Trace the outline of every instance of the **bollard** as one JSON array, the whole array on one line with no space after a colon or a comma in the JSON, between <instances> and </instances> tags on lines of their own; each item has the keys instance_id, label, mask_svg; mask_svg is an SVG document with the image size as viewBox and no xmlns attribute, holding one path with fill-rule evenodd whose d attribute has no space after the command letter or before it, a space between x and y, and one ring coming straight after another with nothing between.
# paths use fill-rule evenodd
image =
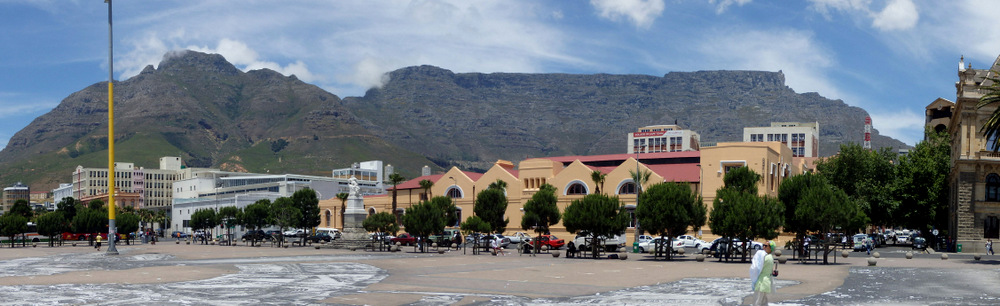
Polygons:
<instances>
[{"instance_id":1,"label":"bollard","mask_svg":"<svg viewBox=\"0 0 1000 306\"><path fill-rule=\"evenodd\" d=\"M947 255L949 254L943 253L941 255L941 259L943 260L947 260L949 256Z\"/></svg>"},{"instance_id":2,"label":"bollard","mask_svg":"<svg viewBox=\"0 0 1000 306\"><path fill-rule=\"evenodd\" d=\"M880 253L878 252L873 252L872 255L875 258L880 258Z\"/></svg>"},{"instance_id":3,"label":"bollard","mask_svg":"<svg viewBox=\"0 0 1000 306\"><path fill-rule=\"evenodd\" d=\"M913 256L913 252L907 252L905 255L906 259L912 259L914 255Z\"/></svg>"},{"instance_id":4,"label":"bollard","mask_svg":"<svg viewBox=\"0 0 1000 306\"><path fill-rule=\"evenodd\" d=\"M842 257L844 258L848 258L850 254L850 252L846 250L842 251Z\"/></svg>"},{"instance_id":5,"label":"bollard","mask_svg":"<svg viewBox=\"0 0 1000 306\"><path fill-rule=\"evenodd\" d=\"M868 266L876 266L877 260L877 259L873 257L869 257L867 260L868 264Z\"/></svg>"}]
</instances>

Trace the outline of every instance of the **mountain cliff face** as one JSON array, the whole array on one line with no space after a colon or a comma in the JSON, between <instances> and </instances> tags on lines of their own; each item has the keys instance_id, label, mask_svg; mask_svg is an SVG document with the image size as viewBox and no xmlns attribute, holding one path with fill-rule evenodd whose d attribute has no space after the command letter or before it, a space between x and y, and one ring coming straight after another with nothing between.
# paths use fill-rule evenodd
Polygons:
<instances>
[{"instance_id":1,"label":"mountain cliff face","mask_svg":"<svg viewBox=\"0 0 1000 306\"><path fill-rule=\"evenodd\" d=\"M116 160L134 162L140 166L155 168L160 156L181 156L188 167L217 167L233 171L329 175L329 171L361 160L382 159L408 177L415 177L419 168L427 164L437 169L453 164L474 170L486 169L498 159L518 161L528 157L625 153L627 134L645 125L677 123L702 135L702 142L741 141L743 126L766 126L773 121L819 121L821 134L820 155L834 155L840 143L861 142L866 111L811 93L799 94L786 87L782 73L747 71L706 71L668 74L664 76L482 73L457 73L431 66L408 67L389 73L390 81L381 88L369 90L364 97L340 98L317 87L267 69L242 72L219 55L186 51L167 54L157 68L147 67L139 75L115 84L115 117ZM100 167L107 165L107 83L97 83L67 97L57 107L14 135L0 155L0 183L26 182L39 191L68 181L75 166ZM873 146L905 148L903 143L874 133Z\"/></svg>"},{"instance_id":2,"label":"mountain cliff face","mask_svg":"<svg viewBox=\"0 0 1000 306\"><path fill-rule=\"evenodd\" d=\"M140 166L156 168L160 156L181 156L188 167L220 167L225 170L240 171L329 175L331 169L345 167L360 160L377 159L400 163L431 164L428 160L373 136L360 124L360 120L344 107L340 98L315 86L267 69L241 72L221 56L187 51L166 55L157 68L147 67L137 76L115 84L115 120L116 160L134 162ZM30 182L37 186L52 186L68 181L75 166L98 167L107 166L107 83L98 83L70 95L54 109L14 135L5 149L0 152L0 179Z\"/></svg>"},{"instance_id":3,"label":"mountain cliff face","mask_svg":"<svg viewBox=\"0 0 1000 306\"><path fill-rule=\"evenodd\" d=\"M785 85L783 73L751 71L710 71L670 73L662 77L639 75L570 75L566 74L456 73L430 66L403 68L391 73L389 82L381 88L369 90L363 98L345 98L345 102L380 137L439 160L454 160L471 167L487 167L497 159L521 160L525 157L622 153L626 151L627 133L647 125L677 123L700 134L703 143L731 141L741 141L743 127L769 126L770 122L820 122L820 156L834 155L842 143L862 142L865 111L812 93L798 94ZM904 148L903 142L879 135L874 131L873 146Z\"/></svg>"}]
</instances>

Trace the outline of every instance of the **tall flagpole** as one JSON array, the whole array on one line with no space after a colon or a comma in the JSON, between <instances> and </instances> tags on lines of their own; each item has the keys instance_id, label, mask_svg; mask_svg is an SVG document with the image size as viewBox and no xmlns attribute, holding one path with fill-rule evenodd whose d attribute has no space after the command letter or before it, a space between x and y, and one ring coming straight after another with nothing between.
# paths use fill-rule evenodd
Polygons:
<instances>
[{"instance_id":1,"label":"tall flagpole","mask_svg":"<svg viewBox=\"0 0 1000 306\"><path fill-rule=\"evenodd\" d=\"M113 98L113 42L112 19L112 0L104 0L108 5L109 43L109 57L108 64L109 68L108 85L108 160L109 164L108 168L109 172L108 177L108 192L109 196L108 205L109 224L108 235L108 246L106 255L118 255L119 253L116 248L117 235L116 233L115 210L115 182L114 149L114 121Z\"/></svg>"}]
</instances>

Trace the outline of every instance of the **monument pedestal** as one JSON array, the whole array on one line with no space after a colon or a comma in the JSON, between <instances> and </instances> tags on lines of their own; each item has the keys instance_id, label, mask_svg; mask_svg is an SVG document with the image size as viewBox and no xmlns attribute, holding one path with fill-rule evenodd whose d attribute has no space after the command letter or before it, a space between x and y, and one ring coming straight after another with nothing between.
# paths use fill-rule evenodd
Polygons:
<instances>
[{"instance_id":1,"label":"monument pedestal","mask_svg":"<svg viewBox=\"0 0 1000 306\"><path fill-rule=\"evenodd\" d=\"M368 236L368 232L363 227L363 222L367 216L363 203L363 198L359 195L350 195L347 201L344 216L344 229L342 232L341 238L335 239L332 243L333 248L342 248L346 249L357 248L363 248L372 242Z\"/></svg>"}]
</instances>

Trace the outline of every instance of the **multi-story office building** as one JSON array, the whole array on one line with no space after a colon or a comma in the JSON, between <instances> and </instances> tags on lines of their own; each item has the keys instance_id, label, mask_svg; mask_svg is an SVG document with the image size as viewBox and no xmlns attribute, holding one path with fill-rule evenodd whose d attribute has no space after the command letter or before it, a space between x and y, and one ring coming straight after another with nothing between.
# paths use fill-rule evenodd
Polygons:
<instances>
[{"instance_id":1,"label":"multi-story office building","mask_svg":"<svg viewBox=\"0 0 1000 306\"><path fill-rule=\"evenodd\" d=\"M385 193L385 188L383 183L387 175L391 174L392 166L383 167L383 162L376 160L356 163L349 168L336 169L332 171L332 177L338 179L344 180L341 186L341 192L350 192L346 184L346 180L353 176L358 180L361 195L373 195Z\"/></svg>"},{"instance_id":2,"label":"multi-story office building","mask_svg":"<svg viewBox=\"0 0 1000 306\"><path fill-rule=\"evenodd\" d=\"M654 125L639 128L637 132L629 133L627 143L628 145L627 154L644 153L674 152L687 151L698 151L700 146L700 136L695 132L690 130L686 130L677 125Z\"/></svg>"},{"instance_id":3,"label":"multi-story office building","mask_svg":"<svg viewBox=\"0 0 1000 306\"><path fill-rule=\"evenodd\" d=\"M60 202L64 198L69 197L73 197L73 184L69 183L61 183L59 187L52 190L53 197L53 201L56 203Z\"/></svg>"},{"instance_id":4,"label":"multi-story office building","mask_svg":"<svg viewBox=\"0 0 1000 306\"><path fill-rule=\"evenodd\" d=\"M165 209L170 206L172 197L172 183L180 179L183 171L179 157L161 157L160 162L160 169L148 169L141 167L136 167L133 163L115 162L115 187L118 195L129 198L129 202L120 204L142 208ZM108 168L85 168L79 165L72 175L73 179L71 196L85 202L94 199L106 199L108 191Z\"/></svg>"},{"instance_id":5,"label":"multi-story office building","mask_svg":"<svg viewBox=\"0 0 1000 306\"><path fill-rule=\"evenodd\" d=\"M748 127L744 128L743 137L743 142L767 142L776 141L784 144L792 150L793 157L818 157L819 137L818 122L809 122L805 123L795 122L772 122L769 127Z\"/></svg>"},{"instance_id":6,"label":"multi-story office building","mask_svg":"<svg viewBox=\"0 0 1000 306\"><path fill-rule=\"evenodd\" d=\"M2 208L0 208L0 212L8 212L15 202L19 200L23 200L30 203L30 187L19 182L9 187L5 187L3 193L3 197Z\"/></svg>"}]
</instances>

